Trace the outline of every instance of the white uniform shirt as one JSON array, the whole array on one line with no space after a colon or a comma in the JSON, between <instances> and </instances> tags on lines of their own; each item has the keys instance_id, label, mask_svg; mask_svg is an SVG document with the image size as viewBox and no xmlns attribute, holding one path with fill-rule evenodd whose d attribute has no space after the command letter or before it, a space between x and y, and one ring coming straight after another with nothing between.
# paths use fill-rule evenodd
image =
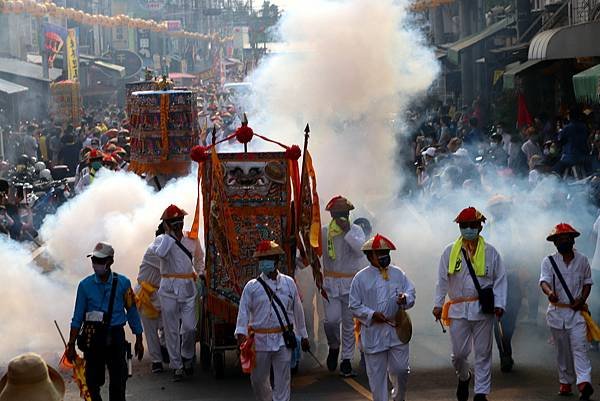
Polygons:
<instances>
[{"instance_id":1,"label":"white uniform shirt","mask_svg":"<svg viewBox=\"0 0 600 401\"><path fill-rule=\"evenodd\" d=\"M450 275L448 271L450 254L453 244L449 244L441 255L438 271L438 280L436 285L434 307L442 307L447 294L450 299L478 297L478 294L466 263L462 256L461 270ZM485 255L486 265L486 276L476 276L482 288L493 286L494 299L495 307L506 310L507 288L506 271L500 255L490 243L486 243ZM472 321L484 320L487 316L482 313L480 304L478 300L469 302L463 302L451 305L449 312L449 319L466 319Z\"/></svg>"},{"instance_id":2,"label":"white uniform shirt","mask_svg":"<svg viewBox=\"0 0 600 401\"><path fill-rule=\"evenodd\" d=\"M248 336L248 326L258 329L266 329L281 328L280 323L263 286L256 279L252 279L245 285L240 301L235 334L242 334ZM308 338L304 314L297 287L293 279L286 275L279 273L275 281L262 274L260 276L274 292L285 306L288 317L294 328L296 335L304 338ZM255 351L268 352L278 351L285 344L281 333L265 334L255 333ZM284 325L288 325L279 306L275 303Z\"/></svg>"},{"instance_id":3,"label":"white uniform shirt","mask_svg":"<svg viewBox=\"0 0 600 401\"><path fill-rule=\"evenodd\" d=\"M552 255L573 297L576 299L581 296L584 285L593 284L591 274L591 270L589 262L586 256L574 250L575 256L567 268L562 256L558 253ZM572 329L576 324L584 321L583 316L577 311L572 310L571 308L557 307L550 304L548 305L546 320L549 327L557 329ZM570 304L568 297L555 273L550 261L546 256L542 262L541 269L540 283L544 282L548 283L558 297L559 303Z\"/></svg>"},{"instance_id":4,"label":"white uniform shirt","mask_svg":"<svg viewBox=\"0 0 600 401\"><path fill-rule=\"evenodd\" d=\"M352 278L342 278L326 277L326 272L334 272L348 274L355 274L368 263L361 249L366 240L364 233L361 227L355 224L351 224L350 229L346 234L341 234L333 238L333 243L336 257L335 260L330 257L327 250L327 241L328 227L322 227L322 234L323 263L324 281L323 286L327 293L331 297L337 297L349 294Z\"/></svg>"},{"instance_id":5,"label":"white uniform shirt","mask_svg":"<svg viewBox=\"0 0 600 401\"><path fill-rule=\"evenodd\" d=\"M363 352L370 354L384 351L401 344L394 328L388 324L372 322L373 312L381 312L392 322L399 307L408 309L414 306L416 294L414 285L401 269L391 264L388 268L389 280L384 280L378 269L370 265L359 272L352 281L349 300L349 306L353 314L361 323L361 340ZM397 305L397 297L402 293L406 294L406 305Z\"/></svg>"},{"instance_id":6,"label":"white uniform shirt","mask_svg":"<svg viewBox=\"0 0 600 401\"><path fill-rule=\"evenodd\" d=\"M204 262L203 251L198 240L189 239L185 233L180 242L188 249L193 256L193 263L183 250L179 247L171 236L164 234L156 237L155 241L151 246L151 251L155 253L161 259L160 264L160 272L162 275L169 274L188 274L193 273L200 274L204 274ZM197 288L194 280L189 279L171 278L162 277L160 282L159 295L174 298L180 301L188 301L195 298L197 292Z\"/></svg>"},{"instance_id":7,"label":"white uniform shirt","mask_svg":"<svg viewBox=\"0 0 600 401\"><path fill-rule=\"evenodd\" d=\"M592 270L599 271L600 271L600 215L599 215L593 226L593 229L597 236L597 239L596 246L594 254L591 265Z\"/></svg>"},{"instance_id":8,"label":"white uniform shirt","mask_svg":"<svg viewBox=\"0 0 600 401\"><path fill-rule=\"evenodd\" d=\"M153 286L159 288L161 279L160 266L161 258L152 251L152 243L147 249L143 257L139 270L137 278L138 285L136 286L135 293L139 291L140 283L143 281L147 282ZM151 296L151 300L153 305L160 310L160 303L156 291Z\"/></svg>"}]
</instances>

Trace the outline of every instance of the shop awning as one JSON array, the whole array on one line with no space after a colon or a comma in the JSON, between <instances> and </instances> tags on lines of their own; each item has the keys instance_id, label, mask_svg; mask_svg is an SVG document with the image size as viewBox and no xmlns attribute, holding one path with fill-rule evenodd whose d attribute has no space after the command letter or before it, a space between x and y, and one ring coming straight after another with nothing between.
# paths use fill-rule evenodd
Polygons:
<instances>
[{"instance_id":1,"label":"shop awning","mask_svg":"<svg viewBox=\"0 0 600 401\"><path fill-rule=\"evenodd\" d=\"M110 71L117 74L119 77L123 78L125 75L125 71L126 71L125 67L100 60L97 60L93 62L93 64L99 67Z\"/></svg>"},{"instance_id":2,"label":"shop awning","mask_svg":"<svg viewBox=\"0 0 600 401\"><path fill-rule=\"evenodd\" d=\"M59 78L62 74L62 70L54 68L49 68L49 78L47 79L43 77L42 66L22 61L17 59L7 58L0 58L0 72L3 73L25 78L48 82Z\"/></svg>"},{"instance_id":3,"label":"shop awning","mask_svg":"<svg viewBox=\"0 0 600 401\"><path fill-rule=\"evenodd\" d=\"M600 64L590 68L573 76L572 78L575 96L578 101L589 101L596 102L600 101Z\"/></svg>"},{"instance_id":4,"label":"shop awning","mask_svg":"<svg viewBox=\"0 0 600 401\"><path fill-rule=\"evenodd\" d=\"M540 32L532 40L529 48L528 59L533 60L546 59L546 60L575 58L582 57L591 57L600 56L600 48L595 39L600 37L600 21L592 22L562 27Z\"/></svg>"},{"instance_id":5,"label":"shop awning","mask_svg":"<svg viewBox=\"0 0 600 401\"><path fill-rule=\"evenodd\" d=\"M0 93L4 93L5 94L10 95L22 92L28 91L28 88L24 86L16 84L12 82L1 79L0 80Z\"/></svg>"},{"instance_id":6,"label":"shop awning","mask_svg":"<svg viewBox=\"0 0 600 401\"><path fill-rule=\"evenodd\" d=\"M460 53L469 48L489 38L510 26L515 21L513 17L507 17L489 26L485 29L477 33L464 38L452 44L448 50L448 58L452 63L457 64L460 62Z\"/></svg>"},{"instance_id":7,"label":"shop awning","mask_svg":"<svg viewBox=\"0 0 600 401\"><path fill-rule=\"evenodd\" d=\"M530 60L518 64L507 69L503 75L503 89L508 90L515 89L515 83L517 75L522 73L530 68L543 62L543 60Z\"/></svg>"}]
</instances>

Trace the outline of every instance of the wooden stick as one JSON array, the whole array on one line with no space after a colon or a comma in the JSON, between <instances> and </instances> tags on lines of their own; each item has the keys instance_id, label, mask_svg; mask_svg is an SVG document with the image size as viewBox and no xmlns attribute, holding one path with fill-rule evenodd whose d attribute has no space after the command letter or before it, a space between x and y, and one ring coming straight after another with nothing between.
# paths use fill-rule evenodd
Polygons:
<instances>
[{"instance_id":1,"label":"wooden stick","mask_svg":"<svg viewBox=\"0 0 600 401\"><path fill-rule=\"evenodd\" d=\"M61 330L56 320L54 320L54 323L57 329L60 336L65 347L66 349L67 347L67 343Z\"/></svg>"}]
</instances>

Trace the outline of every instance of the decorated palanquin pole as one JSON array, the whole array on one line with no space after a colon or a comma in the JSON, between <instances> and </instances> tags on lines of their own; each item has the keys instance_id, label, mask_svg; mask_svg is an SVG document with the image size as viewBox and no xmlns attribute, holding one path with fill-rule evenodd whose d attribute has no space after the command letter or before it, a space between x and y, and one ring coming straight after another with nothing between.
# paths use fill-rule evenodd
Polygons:
<instances>
[{"instance_id":1,"label":"decorated palanquin pole","mask_svg":"<svg viewBox=\"0 0 600 401\"><path fill-rule=\"evenodd\" d=\"M132 92L129 103L130 110L130 123L132 128L131 141L131 160L129 170L139 175L168 177L169 178L188 175L191 167L190 151L199 141L199 133L197 128L195 98L191 91L169 89L168 82L162 88L159 82L159 90Z\"/></svg>"},{"instance_id":2,"label":"decorated palanquin pole","mask_svg":"<svg viewBox=\"0 0 600 401\"><path fill-rule=\"evenodd\" d=\"M202 221L204 226L204 240L206 252L206 288L203 299L203 320L200 331L204 354L209 346L213 354L219 351L219 346L236 345L233 336L239 302L243 288L249 280L258 276L258 261L252 256L259 242L272 239L282 246L287 257L277 268L283 273L293 276L296 264L296 252L297 248L306 265L312 264L316 284L321 290L322 280L318 257L320 253L320 222L318 198L316 190L316 177L306 142L304 152L296 145L288 146L254 132L245 119L242 125L230 136L208 146L195 146L190 156L198 165L198 198L191 236L197 235ZM247 152L247 145L253 140L264 140L281 147L280 152ZM235 139L243 145L244 151L237 153L217 153L216 147L219 143ZM298 165L303 153L302 168ZM223 343L230 336L230 344Z\"/></svg>"}]
</instances>

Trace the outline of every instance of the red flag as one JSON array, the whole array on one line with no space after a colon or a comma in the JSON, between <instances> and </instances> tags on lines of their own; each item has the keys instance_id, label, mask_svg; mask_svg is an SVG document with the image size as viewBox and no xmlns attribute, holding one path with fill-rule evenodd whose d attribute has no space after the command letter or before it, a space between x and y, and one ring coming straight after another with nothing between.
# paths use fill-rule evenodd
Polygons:
<instances>
[{"instance_id":1,"label":"red flag","mask_svg":"<svg viewBox=\"0 0 600 401\"><path fill-rule=\"evenodd\" d=\"M526 126L531 125L533 121L527 107L524 95L521 92L518 96L518 104L517 127L520 128Z\"/></svg>"}]
</instances>

